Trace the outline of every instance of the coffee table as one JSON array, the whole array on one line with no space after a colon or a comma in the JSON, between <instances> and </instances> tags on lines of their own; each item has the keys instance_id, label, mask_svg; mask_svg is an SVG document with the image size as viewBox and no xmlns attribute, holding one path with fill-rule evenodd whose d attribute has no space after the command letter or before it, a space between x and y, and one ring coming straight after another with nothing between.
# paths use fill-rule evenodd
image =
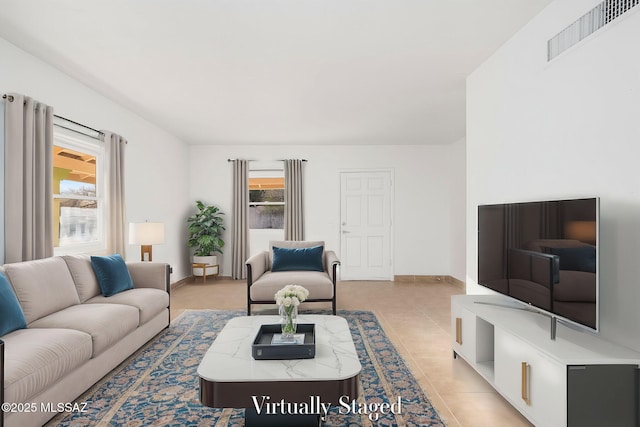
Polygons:
<instances>
[{"instance_id":1,"label":"coffee table","mask_svg":"<svg viewBox=\"0 0 640 427\"><path fill-rule=\"evenodd\" d=\"M200 380L200 402L206 406L220 408L246 408L245 423L247 427L254 425L318 425L320 416L313 415L300 418L292 415L290 410L303 403L318 408L318 402L337 406L340 399L350 402L358 397L358 386L361 367L346 319L332 315L299 315L299 323L315 323L316 347L315 357L310 359L280 360L253 360L251 346L261 325L279 323L279 316L237 316L228 322L205 354L198 368ZM288 405L276 406L260 405L266 403L284 402ZM265 409L270 410L271 414L267 415Z\"/></svg>"}]
</instances>

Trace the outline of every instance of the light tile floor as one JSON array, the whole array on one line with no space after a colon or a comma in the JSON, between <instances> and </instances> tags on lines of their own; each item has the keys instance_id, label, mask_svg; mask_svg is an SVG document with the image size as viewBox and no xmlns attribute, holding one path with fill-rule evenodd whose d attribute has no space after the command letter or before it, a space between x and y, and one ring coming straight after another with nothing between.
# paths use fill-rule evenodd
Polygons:
<instances>
[{"instance_id":1,"label":"light tile floor","mask_svg":"<svg viewBox=\"0 0 640 427\"><path fill-rule=\"evenodd\" d=\"M369 310L375 313L385 331L405 360L448 427L508 427L531 426L529 422L514 409L483 379L463 360L452 358L450 323L450 296L463 293L460 287L438 281L428 282L347 281L338 283L338 309ZM246 309L246 282L208 278L205 285L199 280L182 285L172 290L171 305L172 319L185 309ZM316 303L314 307L328 307L330 304ZM258 311L262 306L254 306Z\"/></svg>"}]
</instances>

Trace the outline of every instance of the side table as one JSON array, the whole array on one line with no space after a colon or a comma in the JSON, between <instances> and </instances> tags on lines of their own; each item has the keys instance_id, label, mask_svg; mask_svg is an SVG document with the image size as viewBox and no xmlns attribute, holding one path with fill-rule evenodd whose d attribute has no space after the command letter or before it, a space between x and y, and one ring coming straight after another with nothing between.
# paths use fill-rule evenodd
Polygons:
<instances>
[{"instance_id":1,"label":"side table","mask_svg":"<svg viewBox=\"0 0 640 427\"><path fill-rule=\"evenodd\" d=\"M193 268L201 268L203 273L203 284L206 284L206 277L209 276L213 276L217 278L219 274L219 264L194 263L193 262L192 267ZM211 274L207 274L207 269L209 268L215 268L216 272Z\"/></svg>"}]
</instances>

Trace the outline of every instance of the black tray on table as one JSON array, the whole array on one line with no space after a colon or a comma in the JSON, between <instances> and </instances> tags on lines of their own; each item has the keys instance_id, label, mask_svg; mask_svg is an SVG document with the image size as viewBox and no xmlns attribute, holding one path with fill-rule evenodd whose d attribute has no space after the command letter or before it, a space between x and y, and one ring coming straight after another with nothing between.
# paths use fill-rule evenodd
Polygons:
<instances>
[{"instance_id":1,"label":"black tray on table","mask_svg":"<svg viewBox=\"0 0 640 427\"><path fill-rule=\"evenodd\" d=\"M298 324L297 327L296 335L304 334L304 343L283 343L273 344L272 342L274 335L281 334L281 324L265 324L260 327L252 345L252 357L257 360L277 360L296 359L315 358L315 324Z\"/></svg>"}]
</instances>

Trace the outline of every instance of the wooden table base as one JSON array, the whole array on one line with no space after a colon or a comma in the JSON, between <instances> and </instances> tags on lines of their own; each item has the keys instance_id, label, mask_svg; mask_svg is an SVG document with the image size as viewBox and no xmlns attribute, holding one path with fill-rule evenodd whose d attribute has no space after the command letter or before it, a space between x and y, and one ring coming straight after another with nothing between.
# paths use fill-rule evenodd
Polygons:
<instances>
[{"instance_id":1,"label":"wooden table base","mask_svg":"<svg viewBox=\"0 0 640 427\"><path fill-rule=\"evenodd\" d=\"M217 278L219 274L219 268L220 268L218 264L210 265L212 264L198 263L193 263L191 268L199 268L203 270L203 284L206 284L207 270L207 268L216 268L216 273L211 274L208 276L213 276Z\"/></svg>"}]
</instances>

